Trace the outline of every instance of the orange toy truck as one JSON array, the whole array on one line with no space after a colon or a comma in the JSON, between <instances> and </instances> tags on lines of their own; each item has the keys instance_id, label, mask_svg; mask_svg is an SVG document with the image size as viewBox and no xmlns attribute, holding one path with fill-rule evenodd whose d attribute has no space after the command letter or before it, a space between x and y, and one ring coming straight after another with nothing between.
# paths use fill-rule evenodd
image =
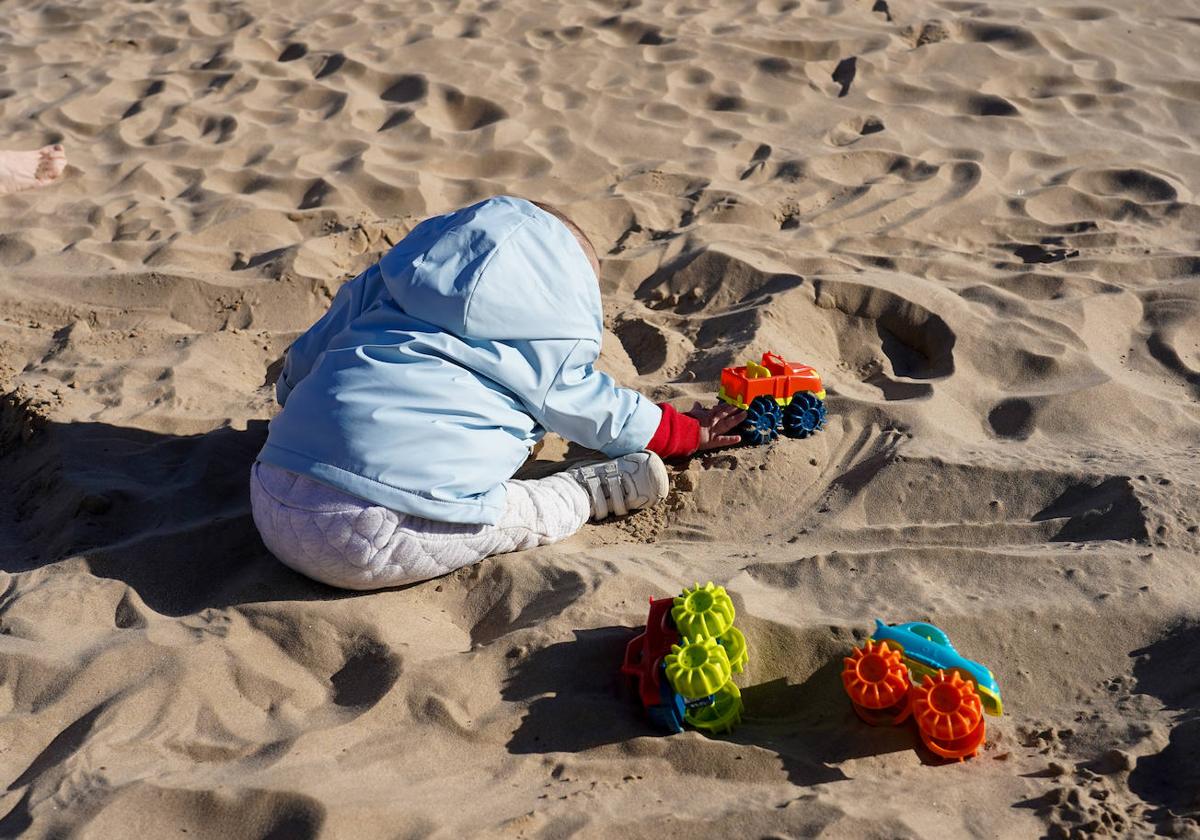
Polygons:
<instances>
[{"instance_id":1,"label":"orange toy truck","mask_svg":"<svg viewBox=\"0 0 1200 840\"><path fill-rule=\"evenodd\" d=\"M747 411L747 417L738 429L744 443L761 444L777 438L780 432L789 437L805 438L824 427L826 416L825 400L826 394L819 375L811 366L788 362L772 351L762 354L761 363L750 360L743 366L723 368L718 399Z\"/></svg>"}]
</instances>

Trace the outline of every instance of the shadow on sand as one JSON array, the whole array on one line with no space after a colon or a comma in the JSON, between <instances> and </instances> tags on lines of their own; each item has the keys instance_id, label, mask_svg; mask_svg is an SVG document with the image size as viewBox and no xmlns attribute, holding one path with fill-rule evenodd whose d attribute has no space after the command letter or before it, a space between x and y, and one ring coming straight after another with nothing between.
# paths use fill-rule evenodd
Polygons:
<instances>
[{"instance_id":1,"label":"shadow on sand","mask_svg":"<svg viewBox=\"0 0 1200 840\"><path fill-rule=\"evenodd\" d=\"M1140 757L1129 779L1130 790L1157 809L1151 816L1156 822L1166 823L1176 816L1200 818L1200 718L1200 623L1182 623L1157 642L1131 653L1136 659L1133 670L1139 692L1150 695L1162 701L1167 708L1178 712L1167 746L1157 754Z\"/></svg>"},{"instance_id":2,"label":"shadow on sand","mask_svg":"<svg viewBox=\"0 0 1200 840\"><path fill-rule=\"evenodd\" d=\"M81 560L94 575L126 582L151 608L164 615L181 616L206 608L261 601L331 599L349 595L300 576L278 563L263 546L250 515L248 481L250 467L265 438L267 421L252 421L246 430L222 428L198 435L171 435L93 422L42 425L23 444L12 446L0 460L0 545L0 572L18 573L72 558ZM11 420L11 405L4 414Z\"/></svg>"},{"instance_id":3,"label":"shadow on sand","mask_svg":"<svg viewBox=\"0 0 1200 840\"><path fill-rule=\"evenodd\" d=\"M79 557L94 575L126 582L153 610L170 617L250 602L294 600L332 600L356 595L306 579L276 561L260 540L250 513L248 474L267 433L267 420L251 421L245 430L221 428L197 435L173 435L94 422L33 424L7 394L0 401L0 572L17 573ZM531 460L517 475L530 479L563 468L561 463ZM568 459L589 457L587 451L571 446Z\"/></svg>"}]
</instances>

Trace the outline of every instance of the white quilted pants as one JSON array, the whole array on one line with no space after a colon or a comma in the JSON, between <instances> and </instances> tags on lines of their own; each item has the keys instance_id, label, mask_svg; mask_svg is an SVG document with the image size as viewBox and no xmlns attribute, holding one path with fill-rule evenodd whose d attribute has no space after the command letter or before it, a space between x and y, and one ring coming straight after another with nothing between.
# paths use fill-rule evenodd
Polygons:
<instances>
[{"instance_id":1,"label":"white quilted pants","mask_svg":"<svg viewBox=\"0 0 1200 840\"><path fill-rule=\"evenodd\" d=\"M471 525L437 522L380 507L313 480L269 464L256 462L252 469L250 485L253 519L266 546L282 563L311 578L341 588L363 590L402 585L437 577L495 554L522 550L559 541L576 532L591 514L588 494L578 482L562 474L531 481L513 480L506 482L507 506L497 525Z\"/></svg>"}]
</instances>

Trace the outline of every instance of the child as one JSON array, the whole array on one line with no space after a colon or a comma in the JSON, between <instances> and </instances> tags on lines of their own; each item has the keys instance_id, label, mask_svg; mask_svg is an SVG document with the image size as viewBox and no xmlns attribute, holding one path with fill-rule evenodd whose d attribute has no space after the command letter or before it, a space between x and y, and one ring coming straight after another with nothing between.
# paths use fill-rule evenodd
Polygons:
<instances>
[{"instance_id":1,"label":"child","mask_svg":"<svg viewBox=\"0 0 1200 840\"><path fill-rule=\"evenodd\" d=\"M270 422L267 441L251 472L253 518L267 547L286 565L319 581L349 589L372 589L426 580L493 555L555 542L575 533L586 520L623 514L665 498L669 484L661 459L739 442L731 431L745 416L729 406L680 414L667 405L658 406L593 369L603 332L596 252L584 234L555 208L503 195L423 222L374 266L341 287L326 314L290 346L276 392L283 411ZM511 478L548 429L610 458L529 482Z\"/></svg>"}]
</instances>

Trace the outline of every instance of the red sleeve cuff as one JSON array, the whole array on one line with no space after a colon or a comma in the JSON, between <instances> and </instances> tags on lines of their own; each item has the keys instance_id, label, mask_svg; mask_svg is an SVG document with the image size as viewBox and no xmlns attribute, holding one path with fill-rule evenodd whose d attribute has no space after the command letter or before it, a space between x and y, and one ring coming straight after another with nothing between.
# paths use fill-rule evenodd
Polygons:
<instances>
[{"instance_id":1,"label":"red sleeve cuff","mask_svg":"<svg viewBox=\"0 0 1200 840\"><path fill-rule=\"evenodd\" d=\"M663 413L659 426L646 448L664 458L680 457L693 454L699 447L700 423L693 418L678 412L669 404L664 403L659 405Z\"/></svg>"}]
</instances>

